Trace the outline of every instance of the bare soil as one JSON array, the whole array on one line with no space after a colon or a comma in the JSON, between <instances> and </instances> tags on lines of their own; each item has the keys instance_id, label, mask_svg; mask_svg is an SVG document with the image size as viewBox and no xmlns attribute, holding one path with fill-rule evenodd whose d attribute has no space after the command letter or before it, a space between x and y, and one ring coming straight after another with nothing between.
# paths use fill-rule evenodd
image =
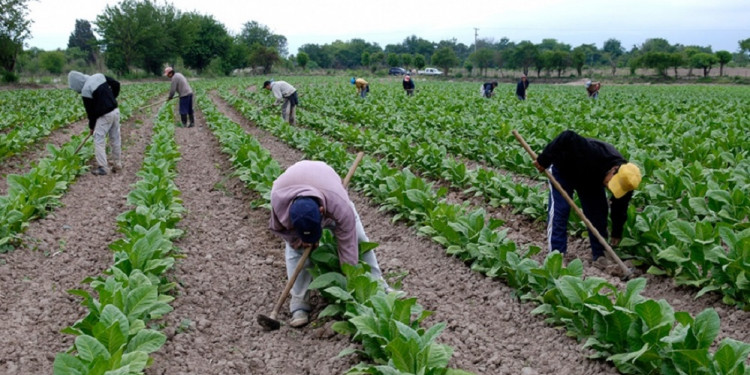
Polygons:
<instances>
[{"instance_id":1,"label":"bare soil","mask_svg":"<svg viewBox=\"0 0 750 375\"><path fill-rule=\"evenodd\" d=\"M251 208L250 201L259 198L231 176L232 168L211 132L206 128L203 116L198 112L196 128L176 128L176 137L181 154L176 182L188 211L180 224L186 235L175 243L187 257L179 260L171 275L178 283L172 312L158 323L169 337L164 347L154 355L154 363L146 374L341 374L361 360L355 356L337 357L340 350L358 345L330 330L331 321L316 320L300 330L284 326L278 331L266 332L255 322L258 314L269 314L286 282L282 242L268 231L268 210ZM32 222L25 235L26 247L0 256L0 370L2 374L50 374L55 354L68 348L74 338L58 332L82 317L86 310L66 290L79 287L84 277L100 275L113 261L107 245L117 239L116 216L128 209L125 198L141 164L144 150L150 141L152 118L148 117L136 128L136 117L123 124L125 168L121 174L102 176L82 175L63 198L63 206L46 218ZM407 272L402 288L435 314L425 323L447 322L447 328L438 340L456 349L450 366L481 374L617 374L609 363L587 359L588 353L562 330L545 324L542 317L529 314L535 305L519 303L503 283L474 272L457 259L447 256L443 248L417 235L414 228L390 222L392 218L359 192L349 191L371 240L381 243L376 252L385 274ZM649 276L648 297L666 299L677 309L694 313L712 305L722 317L722 336L750 342L750 324L747 313L722 305L715 295L693 300L694 291L672 287L670 281ZM256 137L284 168L304 158L302 154L255 127L216 96L211 97L222 111ZM501 208L490 212L505 219L511 236L520 245L544 245L539 223L532 223ZM570 253L583 259L587 274L617 279L590 266L588 241L571 239ZM316 297L313 318L324 307L321 299ZM290 318L285 305L279 319Z\"/></svg>"}]
</instances>

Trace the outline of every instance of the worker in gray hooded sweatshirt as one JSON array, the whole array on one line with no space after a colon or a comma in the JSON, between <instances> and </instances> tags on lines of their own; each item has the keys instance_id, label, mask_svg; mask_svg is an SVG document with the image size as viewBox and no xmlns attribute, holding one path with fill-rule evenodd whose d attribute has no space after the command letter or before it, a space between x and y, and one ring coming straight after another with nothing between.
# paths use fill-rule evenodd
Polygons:
<instances>
[{"instance_id":1,"label":"worker in gray hooded sweatshirt","mask_svg":"<svg viewBox=\"0 0 750 375\"><path fill-rule=\"evenodd\" d=\"M96 175L107 175L109 168L106 152L106 138L109 137L113 162L112 172L116 173L122 168L121 159L120 114L116 100L120 91L120 84L117 80L99 73L90 76L77 71L71 71L68 76L69 87L75 91L81 94L89 122L90 133L94 135L95 155L98 166L99 167L91 172Z\"/></svg>"}]
</instances>

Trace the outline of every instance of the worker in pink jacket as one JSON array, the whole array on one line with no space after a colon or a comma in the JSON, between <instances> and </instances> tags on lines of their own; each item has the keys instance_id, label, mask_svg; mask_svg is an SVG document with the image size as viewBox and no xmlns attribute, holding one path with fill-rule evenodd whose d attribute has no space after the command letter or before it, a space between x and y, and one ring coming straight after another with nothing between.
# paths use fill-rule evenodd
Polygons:
<instances>
[{"instance_id":1,"label":"worker in pink jacket","mask_svg":"<svg viewBox=\"0 0 750 375\"><path fill-rule=\"evenodd\" d=\"M270 230L281 237L285 242L285 253L287 273L290 279L306 247L317 246L324 228L330 229L336 237L340 262L355 265L359 260L358 243L369 241L354 205L351 201L339 175L326 163L319 161L301 161L291 166L274 181L271 193L271 207ZM310 260L307 258L308 265L301 271L291 290L290 310L292 314L291 326L300 327L308 323L310 309L308 287L313 279L308 270ZM381 282L387 293L393 291L382 278L382 273L373 250L362 255L362 260L370 266L372 275Z\"/></svg>"}]
</instances>

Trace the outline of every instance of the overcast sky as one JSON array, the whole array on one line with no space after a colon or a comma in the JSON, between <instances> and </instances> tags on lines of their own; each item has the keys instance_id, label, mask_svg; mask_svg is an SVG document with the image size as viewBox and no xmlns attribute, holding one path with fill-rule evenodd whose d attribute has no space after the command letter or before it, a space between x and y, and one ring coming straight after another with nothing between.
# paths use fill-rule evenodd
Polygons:
<instances>
[{"instance_id":1,"label":"overcast sky","mask_svg":"<svg viewBox=\"0 0 750 375\"><path fill-rule=\"evenodd\" d=\"M574 47L584 43L593 44L600 48L607 39L616 38L628 50L634 45L639 45L649 38L664 38L672 44L710 46L715 50L738 51L738 41L750 38L750 0L544 0L526 1L518 0L434 1L412 0L399 1L385 0L250 1L208 0L178 0L169 2L181 11L212 15L233 34L239 33L246 22L256 21L269 27L273 33L287 37L289 53L296 54L299 47L307 43L322 44L359 38L384 47L388 44L398 44L411 34L435 42L453 38L467 45L473 44L476 30L478 38L498 41L505 36L515 43L525 39L538 44L543 38L553 38ZM33 22L27 46L45 50L64 49L78 19L84 19L94 23L96 16L102 14L106 6L116 6L121 0L32 0L29 4L29 17Z\"/></svg>"}]
</instances>

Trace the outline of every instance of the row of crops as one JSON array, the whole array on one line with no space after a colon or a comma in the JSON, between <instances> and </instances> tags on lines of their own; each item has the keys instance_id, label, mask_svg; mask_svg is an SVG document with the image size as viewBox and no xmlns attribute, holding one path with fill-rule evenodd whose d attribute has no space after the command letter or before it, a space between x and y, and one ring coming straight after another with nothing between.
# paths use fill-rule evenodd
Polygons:
<instances>
[{"instance_id":1,"label":"row of crops","mask_svg":"<svg viewBox=\"0 0 750 375\"><path fill-rule=\"evenodd\" d=\"M382 207L397 212L395 219L405 219L418 227L420 231L447 247L449 253L468 261L475 270L506 280L524 298L542 303L537 312L551 315L548 321L566 326L570 334L587 341L587 347L595 349L599 356L614 361L620 370L627 373L667 372L669 368L711 368L717 371L735 371L743 365L750 347L736 340L725 339L713 360L708 351L717 331L719 317L710 308L694 318L683 312L674 312L667 302L645 299L638 294L646 285L642 279L628 283L625 291L618 291L616 287L599 278L583 278L579 263L573 262L566 268L561 265L561 260L551 256L540 266L528 257L539 249L530 248L524 255L516 251L517 246L495 230L500 224L485 217L483 210L469 212L463 207L447 205L430 184L407 171L389 171L386 179L367 173L360 174L368 183L363 189L373 196L383 194ZM331 147L330 140L313 131L288 126L273 120L274 114L257 110L270 99L235 86L222 89L222 96L248 117L278 137L303 150L310 157L333 162L347 151L347 144L340 144L340 148ZM732 364L718 365L714 360L722 361L733 357ZM729 245L747 244L746 236ZM381 164L375 169L381 173L388 166ZM353 101L352 106L372 105ZM305 117L300 116L300 121L304 127ZM684 356L689 349L690 359ZM362 168L369 170L367 162ZM747 270L746 263L740 267Z\"/></svg>"},{"instance_id":2,"label":"row of crops","mask_svg":"<svg viewBox=\"0 0 750 375\"><path fill-rule=\"evenodd\" d=\"M299 89L305 97L300 122L352 147L385 157L395 164L415 169L425 176L442 179L470 194L483 195L490 205L510 204L518 211L540 220L545 218L545 192L536 185L520 182L491 168L495 167L532 179L539 176L509 131L517 128L537 151L562 130L569 129L613 143L627 157L643 168L644 180L634 196L624 240L621 245L622 254L639 265L648 265L650 273L669 275L677 284L697 287L696 297L715 290L723 294L725 303L749 310L750 284L747 271L750 258L748 215L750 211L750 139L750 107L741 104L750 99L748 88L728 86L720 91L705 87L675 88L626 87L614 88L608 98L595 101L583 100L569 87L542 87L539 101L522 103L499 99L488 101L474 94L473 86L450 83L430 83L419 96L406 99L396 87L386 87L363 103L351 95L351 89L344 84L322 85L313 80ZM268 100L262 94L242 91L241 95L260 103ZM478 162L478 166L470 171L458 157Z\"/></svg>"},{"instance_id":3,"label":"row of crops","mask_svg":"<svg viewBox=\"0 0 750 375\"><path fill-rule=\"evenodd\" d=\"M518 128L537 151L561 130L568 128L607 140L645 169L644 181L631 209L622 254L651 267L650 272L672 277L676 283L696 286L696 296L709 292L723 293L725 303L748 309L750 259L748 137L748 109L737 104L750 98L748 89L729 87L726 93L700 88L671 89L621 87L597 102L582 100L574 87L538 87L529 102L479 98L473 84L427 82L415 98L405 98L397 82L384 82L364 101L356 98L350 86L318 78L290 78L303 95L298 128L279 121L277 110L261 109L271 102L269 94L245 89L256 82L234 81L197 83L199 106L236 169L236 175L263 198L257 203L267 207L271 183L282 169L257 142L216 110L207 93L214 89L248 119L311 158L328 161L336 170L346 170L355 149L369 153L352 183L382 207L447 249L447 253L463 260L476 271L501 280L514 288L519 298L539 304L535 311L583 342L596 358L607 358L623 373L685 373L746 374L750 344L727 338L716 344L720 320L711 308L694 316L673 309L667 301L644 298L645 279L632 280L622 289L602 278L584 277L580 259L565 266L559 253L551 254L541 263L531 258L542 250L534 246L524 249L506 237L502 221L493 219L484 210L445 201L446 188L436 189L429 179L447 181L451 187L486 198L488 206L509 205L533 219L544 219L545 194L530 163L509 132ZM171 310L169 271L174 264L172 240L183 234L176 227L183 210L172 180L178 154L172 136L171 115L162 110L139 180L127 201L136 208L117 217L124 238L113 244L114 264L104 274L87 280L94 293L76 289L90 313L63 332L77 336L73 348L55 358L55 373L140 373L151 361L148 354L160 348L165 339L162 333L146 328L146 324ZM339 318L333 329L360 342L362 350L351 350L368 360L349 371L364 374L459 374L464 372L447 367L453 349L435 342L445 325L421 326L429 314L413 299L383 293L368 276L363 266L339 268L331 242L317 252L314 287L330 302L321 315ZM6 250L13 246L28 223L51 209L94 151L87 146L79 156L72 153L82 137L74 137L68 145L49 151L56 164L40 161L55 178L44 180L36 175L8 176L9 194L0 198L0 218L10 230L2 233ZM126 102L131 112L155 92L146 85L138 85Z\"/></svg>"},{"instance_id":4,"label":"row of crops","mask_svg":"<svg viewBox=\"0 0 750 375\"><path fill-rule=\"evenodd\" d=\"M84 133L74 136L59 148L51 145L47 146L48 155L34 162L30 170L22 175L7 175L8 188L6 194L0 197L0 253L11 249L19 244L21 234L32 220L44 217L50 209L59 205L61 197L75 178L89 169L85 161L93 157L93 144L89 142L75 155L75 151L88 133L88 128ZM28 93L22 90L18 100L10 91L0 94L8 99L0 111L8 113L22 113L38 111L44 115L29 123L13 123L14 129L6 135L17 134L25 139L23 144L28 146L49 134L52 129L51 124L66 125L85 116L80 98L71 90L38 90ZM124 86L120 97L121 107L121 121L125 121L131 116L133 111L145 104L148 98L153 96L157 87L152 85L140 85L138 86ZM20 151L19 143L5 138L0 140L0 150L9 150ZM59 108L57 113L48 111L43 108ZM0 154L0 161L11 154ZM41 100L46 96L50 96L50 100ZM34 138L28 132L34 132ZM34 102L26 102L35 98ZM33 110L29 112L29 105Z\"/></svg>"}]
</instances>

